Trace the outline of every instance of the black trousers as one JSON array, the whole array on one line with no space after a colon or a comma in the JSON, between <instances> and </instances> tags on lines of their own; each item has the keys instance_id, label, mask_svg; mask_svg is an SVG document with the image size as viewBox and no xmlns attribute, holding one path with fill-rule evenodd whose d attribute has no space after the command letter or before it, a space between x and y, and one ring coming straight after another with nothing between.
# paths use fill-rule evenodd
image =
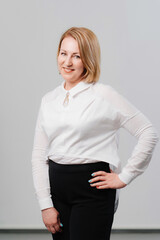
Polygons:
<instances>
[{"instance_id":1,"label":"black trousers","mask_svg":"<svg viewBox=\"0 0 160 240\"><path fill-rule=\"evenodd\" d=\"M109 168L109 164L105 162L88 163L80 164L60 164L53 161L49 159L49 178L50 182L52 199L54 206L60 214L60 220L63 225L62 232L57 232L51 236L55 240L90 240L88 239L97 240L109 240L113 221L114 213L114 208L116 189L98 189L95 187L91 187L88 180L92 178L91 173L98 171L103 171L110 172Z\"/></svg>"}]
</instances>

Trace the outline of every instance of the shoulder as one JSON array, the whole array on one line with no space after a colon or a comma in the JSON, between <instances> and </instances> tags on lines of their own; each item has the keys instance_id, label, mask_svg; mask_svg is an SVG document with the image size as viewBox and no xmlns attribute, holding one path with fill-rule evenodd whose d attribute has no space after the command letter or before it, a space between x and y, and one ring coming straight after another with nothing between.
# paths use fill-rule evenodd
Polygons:
<instances>
[{"instance_id":1,"label":"shoulder","mask_svg":"<svg viewBox=\"0 0 160 240\"><path fill-rule=\"evenodd\" d=\"M98 82L93 86L94 95L95 94L102 98L112 105L112 107L113 107L119 111L120 111L127 114L132 114L139 111L126 97L114 88L112 86Z\"/></svg>"},{"instance_id":2,"label":"shoulder","mask_svg":"<svg viewBox=\"0 0 160 240\"><path fill-rule=\"evenodd\" d=\"M116 98L114 97L119 95L119 94L117 90L110 85L102 83L103 82L95 82L97 83L93 84L93 89L92 87L94 94L95 94L102 98L109 100L109 99Z\"/></svg>"}]
</instances>

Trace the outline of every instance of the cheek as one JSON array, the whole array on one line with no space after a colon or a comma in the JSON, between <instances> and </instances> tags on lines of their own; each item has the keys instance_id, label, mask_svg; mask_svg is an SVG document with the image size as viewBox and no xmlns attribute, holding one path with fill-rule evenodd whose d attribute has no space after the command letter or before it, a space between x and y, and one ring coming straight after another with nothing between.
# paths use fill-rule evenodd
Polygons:
<instances>
[{"instance_id":1,"label":"cheek","mask_svg":"<svg viewBox=\"0 0 160 240\"><path fill-rule=\"evenodd\" d=\"M81 62L77 64L77 69L78 67L79 71L83 71L84 69L83 63Z\"/></svg>"},{"instance_id":2,"label":"cheek","mask_svg":"<svg viewBox=\"0 0 160 240\"><path fill-rule=\"evenodd\" d=\"M58 66L59 66L63 63L63 59L60 57L58 57L58 61L56 62L58 62Z\"/></svg>"}]
</instances>

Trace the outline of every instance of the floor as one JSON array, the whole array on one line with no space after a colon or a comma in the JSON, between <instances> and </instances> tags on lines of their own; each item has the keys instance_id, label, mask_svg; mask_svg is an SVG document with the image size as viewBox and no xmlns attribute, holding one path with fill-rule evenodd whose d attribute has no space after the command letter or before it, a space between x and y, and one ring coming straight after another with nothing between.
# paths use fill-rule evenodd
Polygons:
<instances>
[{"instance_id":1,"label":"floor","mask_svg":"<svg viewBox=\"0 0 160 240\"><path fill-rule=\"evenodd\" d=\"M0 240L52 240L50 233L0 233ZM147 240L160 240L160 233L112 233L111 238L111 240Z\"/></svg>"}]
</instances>

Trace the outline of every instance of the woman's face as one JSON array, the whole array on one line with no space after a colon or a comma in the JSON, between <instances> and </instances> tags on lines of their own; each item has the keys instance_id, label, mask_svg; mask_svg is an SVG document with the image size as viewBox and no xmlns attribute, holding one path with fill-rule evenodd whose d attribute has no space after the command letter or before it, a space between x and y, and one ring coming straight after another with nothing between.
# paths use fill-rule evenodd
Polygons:
<instances>
[{"instance_id":1,"label":"woman's face","mask_svg":"<svg viewBox=\"0 0 160 240\"><path fill-rule=\"evenodd\" d=\"M67 82L71 84L76 83L77 83L80 81L81 81L82 74L84 70L84 66L81 59L78 44L77 42L73 37L69 36L64 38L61 44L61 46L58 58L58 67L60 72L62 76L66 81Z\"/></svg>"}]
</instances>

